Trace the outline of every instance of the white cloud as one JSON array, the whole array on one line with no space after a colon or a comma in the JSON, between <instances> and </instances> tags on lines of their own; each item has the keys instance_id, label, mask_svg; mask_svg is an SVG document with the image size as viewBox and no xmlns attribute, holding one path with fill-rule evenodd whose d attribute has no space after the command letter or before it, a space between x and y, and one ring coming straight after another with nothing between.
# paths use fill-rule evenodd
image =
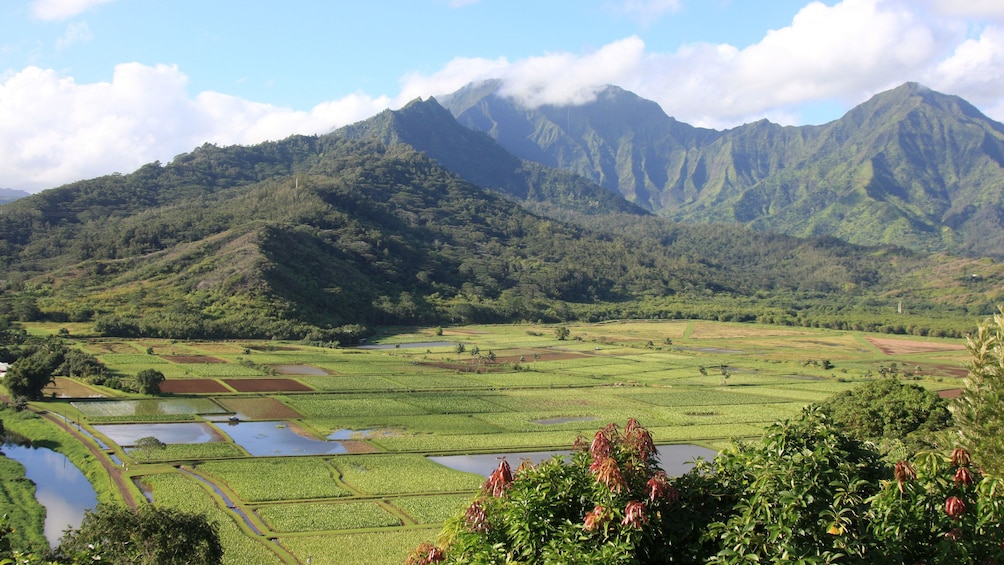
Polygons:
<instances>
[{"instance_id":1,"label":"white cloud","mask_svg":"<svg viewBox=\"0 0 1004 565\"><path fill-rule=\"evenodd\" d=\"M72 17L92 7L113 1L114 0L35 0L31 5L31 11L34 17L44 20L64 20Z\"/></svg>"},{"instance_id":2,"label":"white cloud","mask_svg":"<svg viewBox=\"0 0 1004 565\"><path fill-rule=\"evenodd\" d=\"M409 75L404 90L425 94L449 93L469 81L495 77L505 79L505 92L530 104L582 103L589 100L596 86L613 83L659 103L669 114L696 125L724 128L765 117L783 123L806 123L800 107L833 99L845 105L860 103L873 94L908 81L920 81L934 88L943 84L946 92L965 96L979 87L989 106L1004 93L1002 39L996 28L987 28L979 38L966 41L968 29L965 21L925 13L913 0L845 0L831 7L816 1L802 8L787 27L767 32L760 42L742 49L726 44L697 43L686 45L671 53L652 53L640 38L629 37L587 54L554 53L513 62L503 60L457 59L432 76ZM953 81L947 77L954 72L960 76Z\"/></svg>"},{"instance_id":3,"label":"white cloud","mask_svg":"<svg viewBox=\"0 0 1004 565\"><path fill-rule=\"evenodd\" d=\"M166 161L207 141L222 144L248 144L300 134L322 133L369 116L387 107L391 100L358 94L318 105L307 113L253 102L223 94L208 91L191 98L186 91L187 77L174 66L160 65L152 67L131 63L116 66L112 81L81 85L55 71L31 66L0 82L0 151L0 176L3 186L33 191L116 171L127 172L154 160Z\"/></svg>"},{"instance_id":4,"label":"white cloud","mask_svg":"<svg viewBox=\"0 0 1004 565\"><path fill-rule=\"evenodd\" d=\"M86 43L92 40L93 36L87 22L70 22L63 34L56 42L55 47L57 51L65 49L77 43Z\"/></svg>"},{"instance_id":5,"label":"white cloud","mask_svg":"<svg viewBox=\"0 0 1004 565\"><path fill-rule=\"evenodd\" d=\"M930 0L936 10L944 15L965 17L988 18L995 18L1004 20L1004 2L998 0Z\"/></svg>"},{"instance_id":6,"label":"white cloud","mask_svg":"<svg viewBox=\"0 0 1004 565\"><path fill-rule=\"evenodd\" d=\"M373 96L360 92L301 111L250 101L219 92L187 93L187 77L175 66L118 65L110 82L78 84L69 76L36 67L0 74L0 186L36 190L116 171L128 172L152 160L166 161L207 141L222 144L249 144L299 133L323 133L417 98L453 92L472 81L501 77L505 93L532 105L589 102L601 86L613 83L659 103L672 116L695 125L724 128L766 117L782 124L805 124L807 112L848 108L878 92L908 81L918 81L941 92L960 95L997 120L1004 120L1004 24L954 15L952 4L941 0L844 0L830 7L818 2L806 5L786 27L765 33L760 41L742 49L727 44L693 43L671 52L651 52L640 37L630 36L586 53L553 52L518 60L457 57L432 74L411 73L402 77L398 96ZM997 3L973 3L969 7L993 18ZM68 27L64 39L84 40L87 30Z\"/></svg>"}]
</instances>

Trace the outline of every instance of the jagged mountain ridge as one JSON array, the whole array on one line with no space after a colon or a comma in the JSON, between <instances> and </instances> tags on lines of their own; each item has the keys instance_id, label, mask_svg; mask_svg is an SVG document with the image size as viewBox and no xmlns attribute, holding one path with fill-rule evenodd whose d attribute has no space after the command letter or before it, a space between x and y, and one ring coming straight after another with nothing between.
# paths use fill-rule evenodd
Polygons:
<instances>
[{"instance_id":1,"label":"jagged mountain ridge","mask_svg":"<svg viewBox=\"0 0 1004 565\"><path fill-rule=\"evenodd\" d=\"M103 334L163 337L286 337L324 339L358 336L356 325L528 320L603 319L610 317L709 316L713 318L803 323L807 311L831 312L836 302L851 310L883 303L890 296L910 298L914 308L989 311L999 298L999 268L979 264L980 280L969 279L976 261L849 245L832 238L799 239L720 224L688 226L643 213L615 194L571 173L556 173L510 156L486 135L464 129L435 100L419 101L326 136L297 136L251 146L218 147L206 144L165 164L151 163L130 174L100 177L47 190L0 207L0 316L36 312L51 320L94 321ZM698 147L703 139L719 134L682 125L676 143ZM482 174L491 191L462 179ZM525 209L536 204L550 208L551 218ZM867 323L883 328L886 319L876 314ZM622 212L603 215L608 206Z\"/></svg>"},{"instance_id":2,"label":"jagged mountain ridge","mask_svg":"<svg viewBox=\"0 0 1004 565\"><path fill-rule=\"evenodd\" d=\"M577 106L545 106L530 109L498 94L501 83L489 80L436 99L465 126L485 132L518 157L573 171L621 193L637 205L674 219L694 223L721 221L798 236L833 235L854 243L900 245L924 251L947 251L971 255L1004 256L1004 128L959 97L941 94L911 82L881 93L834 121L820 126L785 127L763 120L723 131L695 128L667 116L658 105L612 85L600 91L593 102Z\"/></svg>"},{"instance_id":3,"label":"jagged mountain ridge","mask_svg":"<svg viewBox=\"0 0 1004 565\"><path fill-rule=\"evenodd\" d=\"M636 214L648 214L645 210L627 201L617 192L606 189L577 174L553 168L531 161L520 160L484 133L461 126L450 113L433 99L423 101L419 99L396 111L387 110L371 118L337 130L336 134L355 139L372 140L388 145L405 144L419 150L445 167L475 185L505 194L524 202L546 203L570 208L586 214L621 212Z\"/></svg>"}]
</instances>

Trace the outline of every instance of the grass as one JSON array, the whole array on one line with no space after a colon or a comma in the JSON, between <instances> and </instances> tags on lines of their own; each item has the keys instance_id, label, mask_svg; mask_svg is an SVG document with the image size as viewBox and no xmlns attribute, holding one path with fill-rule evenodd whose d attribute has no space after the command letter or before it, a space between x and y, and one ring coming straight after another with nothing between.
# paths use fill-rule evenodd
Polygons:
<instances>
[{"instance_id":1,"label":"grass","mask_svg":"<svg viewBox=\"0 0 1004 565\"><path fill-rule=\"evenodd\" d=\"M298 536L285 536L279 538L279 542L288 549L304 564L309 558L311 565L357 565L398 564L403 563L409 552L423 541L435 538L438 530L434 529L411 529L336 535Z\"/></svg>"},{"instance_id":2,"label":"grass","mask_svg":"<svg viewBox=\"0 0 1004 565\"><path fill-rule=\"evenodd\" d=\"M300 532L376 528L401 525L401 520L375 502L347 502L343 503L310 503L261 506L256 513L271 527L278 532Z\"/></svg>"},{"instance_id":3,"label":"grass","mask_svg":"<svg viewBox=\"0 0 1004 565\"><path fill-rule=\"evenodd\" d=\"M950 349L962 341L901 338L903 349L887 354L873 344L866 333L696 321L617 321L600 324L571 324L571 339L558 341L551 326L527 325L446 327L438 337L432 328L402 328L371 340L402 344L433 341L464 342L469 352L457 355L453 346L372 350L319 348L285 342L172 342L165 340L80 340L81 347L99 356L115 370L129 375L154 364L170 378L261 375L261 371L239 364L246 359L257 365L309 365L326 369L330 375L295 377L321 392L239 393L168 398L44 403L40 407L76 416L79 408L84 428L95 422L201 420L203 414L237 411L252 419L287 422L322 437L338 429L368 430L352 440L353 448L378 452L341 455L251 458L233 443L173 444L145 455L133 451L129 470L153 481L156 503L201 508L225 525L229 562L276 562L269 543L241 528L204 485L170 470L171 465L196 463L196 471L217 483L241 507L253 507L280 543L302 563L399 563L419 541L435 539L439 524L467 505L483 477L450 470L426 460L428 454L497 453L569 448L577 436L589 437L607 422L622 424L633 416L649 429L658 443L697 443L720 450L734 439L759 436L767 424L799 415L804 406L845 390L894 363L905 369L924 368L914 382L937 391L962 385L955 372L968 358L966 351ZM520 364L468 365L474 346L507 359L525 358ZM160 358L169 355L214 356L226 363L179 364ZM92 462L88 475L107 499L113 497L104 472ZM906 346L920 341L948 346L941 349L912 351ZM39 438L59 428L43 422ZM732 374L723 386L719 366ZM822 360L832 361L833 368L822 369ZM82 448L76 459L88 464ZM564 417L572 421L541 423ZM69 437L50 440L61 445Z\"/></svg>"},{"instance_id":4,"label":"grass","mask_svg":"<svg viewBox=\"0 0 1004 565\"><path fill-rule=\"evenodd\" d=\"M0 516L7 516L9 525L13 530L9 537L13 546L36 550L49 548L42 527L46 513L45 508L35 499L35 484L25 477L25 468L19 462L0 456Z\"/></svg>"},{"instance_id":5,"label":"grass","mask_svg":"<svg viewBox=\"0 0 1004 565\"><path fill-rule=\"evenodd\" d=\"M326 498L348 496L349 492L338 484L335 470L323 460L318 458L257 458L207 462L198 466L198 470L213 477L226 485L244 501L255 502Z\"/></svg>"},{"instance_id":6,"label":"grass","mask_svg":"<svg viewBox=\"0 0 1004 565\"><path fill-rule=\"evenodd\" d=\"M265 565L280 565L284 562L267 546L268 542L260 537L256 539L249 536L239 527L232 516L220 508L219 503L195 480L175 473L142 476L143 482L153 488L154 503L159 506L176 508L185 511L202 513L217 524L224 551L224 565L245 565L251 563Z\"/></svg>"},{"instance_id":7,"label":"grass","mask_svg":"<svg viewBox=\"0 0 1004 565\"><path fill-rule=\"evenodd\" d=\"M361 492L369 495L469 491L477 488L483 482L483 478L474 474L455 471L434 463L419 455L356 455L352 456L339 456L331 460L332 465L338 469L344 482Z\"/></svg>"},{"instance_id":8,"label":"grass","mask_svg":"<svg viewBox=\"0 0 1004 565\"><path fill-rule=\"evenodd\" d=\"M391 499L389 503L420 524L439 524L456 515L471 502L473 495L469 494L457 495L414 496Z\"/></svg>"},{"instance_id":9,"label":"grass","mask_svg":"<svg viewBox=\"0 0 1004 565\"><path fill-rule=\"evenodd\" d=\"M130 450L129 455L137 462L144 463L166 461L217 459L226 458L246 457L247 453L237 445L229 443L213 442L211 443L187 444L166 444L162 447L154 448L141 448Z\"/></svg>"}]
</instances>

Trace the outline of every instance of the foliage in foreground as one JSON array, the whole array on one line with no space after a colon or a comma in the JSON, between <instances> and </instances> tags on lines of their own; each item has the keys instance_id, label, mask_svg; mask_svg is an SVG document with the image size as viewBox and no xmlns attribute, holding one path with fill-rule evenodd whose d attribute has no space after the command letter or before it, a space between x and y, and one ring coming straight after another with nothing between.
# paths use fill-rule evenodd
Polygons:
<instances>
[{"instance_id":1,"label":"foliage in foreground","mask_svg":"<svg viewBox=\"0 0 1004 565\"><path fill-rule=\"evenodd\" d=\"M79 529L70 531L65 534L56 550L57 556L70 556L86 554L94 548L99 548L100 562L120 564L164 565L196 563L207 565L219 565L222 561L223 550L220 542L217 527L202 515L145 505L136 510L121 507L100 505L96 510L86 512Z\"/></svg>"},{"instance_id":2,"label":"foliage in foreground","mask_svg":"<svg viewBox=\"0 0 1004 565\"><path fill-rule=\"evenodd\" d=\"M953 404L953 414L963 443L984 466L987 472L1000 477L1004 471L1004 308L1000 308L998 313L981 324L974 335L967 337L967 347L973 359L968 365L969 371L963 391Z\"/></svg>"},{"instance_id":3,"label":"foliage in foreground","mask_svg":"<svg viewBox=\"0 0 1004 565\"><path fill-rule=\"evenodd\" d=\"M208 521L205 516L171 509L159 509L149 504L136 510L109 505L99 505L96 509L87 511L79 529L67 531L56 549L49 556L12 549L9 537L12 531L6 516L0 519L0 565L74 565L97 562L118 565L179 565L197 563L201 565L220 565L223 555L216 524Z\"/></svg>"},{"instance_id":4,"label":"foliage in foreground","mask_svg":"<svg viewBox=\"0 0 1004 565\"><path fill-rule=\"evenodd\" d=\"M537 467L523 466L512 477L504 460L465 512L447 524L437 544L425 543L411 553L406 564L549 562L602 563L742 563L766 561L809 563L1004 563L1004 480L984 477L964 450L956 450L948 460L930 452L890 466L869 446L842 434L819 411L807 411L801 420L774 424L760 441L721 453L713 463L699 462L689 474L669 481L650 457L648 432L631 419L622 433L613 424L599 431L590 446L579 446L569 462L553 459Z\"/></svg>"}]
</instances>

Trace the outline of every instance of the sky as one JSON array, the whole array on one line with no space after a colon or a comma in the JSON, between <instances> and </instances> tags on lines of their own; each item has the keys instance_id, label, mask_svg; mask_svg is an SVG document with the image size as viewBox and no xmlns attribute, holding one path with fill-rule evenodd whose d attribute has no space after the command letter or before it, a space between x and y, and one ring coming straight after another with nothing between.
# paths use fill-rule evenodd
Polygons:
<instances>
[{"instance_id":1,"label":"sky","mask_svg":"<svg viewBox=\"0 0 1004 565\"><path fill-rule=\"evenodd\" d=\"M505 93L528 105L586 103L602 85L614 84L658 103L667 114L692 125L724 129L765 118L784 125L824 124L875 94L909 81L964 98L995 120L1004 121L1004 0L470 0L0 0L0 187L32 192L115 172L128 173L151 161L166 162L203 144L252 144L299 134L322 134L420 98L450 93L473 81L500 77Z\"/></svg>"}]
</instances>

